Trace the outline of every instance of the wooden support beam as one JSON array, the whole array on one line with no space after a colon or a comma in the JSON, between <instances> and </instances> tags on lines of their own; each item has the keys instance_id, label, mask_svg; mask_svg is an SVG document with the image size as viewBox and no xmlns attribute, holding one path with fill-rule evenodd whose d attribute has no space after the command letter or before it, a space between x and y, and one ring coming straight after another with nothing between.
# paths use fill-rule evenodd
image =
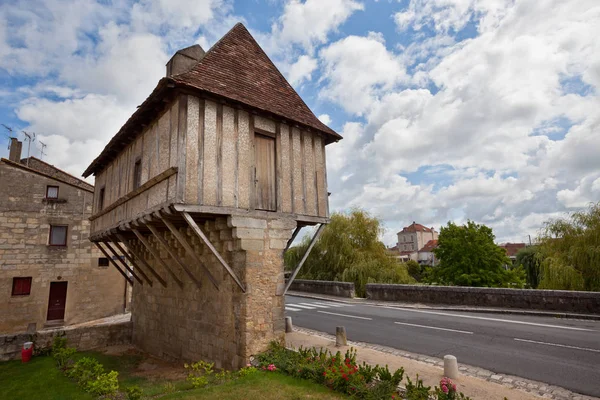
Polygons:
<instances>
[{"instance_id":1,"label":"wooden support beam","mask_svg":"<svg viewBox=\"0 0 600 400\"><path fill-rule=\"evenodd\" d=\"M173 260L185 271L188 276L196 285L200 290L201 286L201 283L194 275L191 271L180 259L176 253L158 231L157 228L149 224L146 226L163 246L167 251Z\"/></svg>"},{"instance_id":2,"label":"wooden support beam","mask_svg":"<svg viewBox=\"0 0 600 400\"><path fill-rule=\"evenodd\" d=\"M136 257L144 266L146 268L152 273L161 284L163 287L167 287L167 283L145 260L145 259L130 246L128 246L128 248L135 258ZM116 233L117 238L123 243L127 243L127 239L120 233Z\"/></svg>"},{"instance_id":3,"label":"wooden support beam","mask_svg":"<svg viewBox=\"0 0 600 400\"><path fill-rule=\"evenodd\" d=\"M139 266L135 259L132 257L126 249L122 247L120 243L118 238L113 234L104 235L106 239L111 241L117 249L118 250L125 256L134 267L134 268L142 273L150 283L150 286L154 285L153 284L152 280L147 277L147 276Z\"/></svg>"},{"instance_id":4,"label":"wooden support beam","mask_svg":"<svg viewBox=\"0 0 600 400\"><path fill-rule=\"evenodd\" d=\"M106 247L114 256L124 267L131 275L135 277L137 275L136 272L138 272L151 287L153 283L146 275L143 271L138 269L137 271L132 270L122 259L121 257L110 244L108 241L103 242Z\"/></svg>"},{"instance_id":5,"label":"wooden support beam","mask_svg":"<svg viewBox=\"0 0 600 400\"><path fill-rule=\"evenodd\" d=\"M159 253L155 250L141 233L136 229L132 229L132 231L137 237L140 241L148 250L157 261L168 271L171 276L176 282L181 289L183 287L183 283L172 270L166 262L161 258Z\"/></svg>"},{"instance_id":6,"label":"wooden support beam","mask_svg":"<svg viewBox=\"0 0 600 400\"><path fill-rule=\"evenodd\" d=\"M238 277L235 273L212 244L203 232L190 215L186 212L182 212L183 217L192 229L200 238L207 246L219 261L243 292L247 292L245 288Z\"/></svg>"},{"instance_id":7,"label":"wooden support beam","mask_svg":"<svg viewBox=\"0 0 600 400\"><path fill-rule=\"evenodd\" d=\"M292 237L288 240L284 253L287 251L299 233L302 227L301 226L297 226L294 231Z\"/></svg>"},{"instance_id":8,"label":"wooden support beam","mask_svg":"<svg viewBox=\"0 0 600 400\"><path fill-rule=\"evenodd\" d=\"M200 259L186 239L177 229L170 221L161 215L160 217L163 222L180 243L185 249L187 253L191 255L201 267L207 275L209 279L213 284L217 290L219 290L219 286L216 280Z\"/></svg>"},{"instance_id":9,"label":"wooden support beam","mask_svg":"<svg viewBox=\"0 0 600 400\"><path fill-rule=\"evenodd\" d=\"M289 280L285 288L283 295L285 295L299 271L305 262L307 258L315 244L322 232L325 227L325 224L321 224L317 230L310 243L303 257L297 266Z\"/></svg>"},{"instance_id":10,"label":"wooden support beam","mask_svg":"<svg viewBox=\"0 0 600 400\"><path fill-rule=\"evenodd\" d=\"M105 256L121 274L129 283L131 285L133 285L133 282L129 276L112 260L106 251L102 248L98 242L93 242ZM144 283L140 281L140 285Z\"/></svg>"}]
</instances>

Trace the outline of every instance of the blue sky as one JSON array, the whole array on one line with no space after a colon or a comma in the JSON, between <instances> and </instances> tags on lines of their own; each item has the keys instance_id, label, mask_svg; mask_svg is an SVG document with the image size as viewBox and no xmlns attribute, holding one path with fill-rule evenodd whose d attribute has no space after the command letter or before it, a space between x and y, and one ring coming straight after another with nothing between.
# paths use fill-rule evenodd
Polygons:
<instances>
[{"instance_id":1,"label":"blue sky","mask_svg":"<svg viewBox=\"0 0 600 400\"><path fill-rule=\"evenodd\" d=\"M39 157L40 141L47 144L45 159L78 176L144 99L164 73L164 65L176 49L196 43L207 49L237 22L242 21L319 118L344 136L344 141L328 147L328 174L332 210L363 207L385 222L384 243L395 244L395 232L414 221L436 228L451 220L459 223L469 219L492 226L499 241L524 241L530 233L533 237L546 221L600 200L600 164L596 161L600 142L600 43L600 5L594 0L263 0L236 1L224 0L145 0L5 1L0 4L0 123L38 135L31 154ZM0 157L7 154L7 131L0 134Z\"/></svg>"}]
</instances>

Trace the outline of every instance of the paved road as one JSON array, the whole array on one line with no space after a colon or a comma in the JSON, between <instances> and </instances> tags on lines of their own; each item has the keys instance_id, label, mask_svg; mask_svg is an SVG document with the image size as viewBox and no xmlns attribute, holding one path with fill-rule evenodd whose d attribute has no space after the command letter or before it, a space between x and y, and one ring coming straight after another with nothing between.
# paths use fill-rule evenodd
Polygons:
<instances>
[{"instance_id":1,"label":"paved road","mask_svg":"<svg viewBox=\"0 0 600 400\"><path fill-rule=\"evenodd\" d=\"M600 397L600 321L589 321L530 316L421 310L317 300L286 295L286 315L292 316L293 325L335 334L335 326L345 326L350 340L361 341L441 358L447 354L455 355L461 363L484 368L502 374L510 374L563 387L578 393Z\"/></svg>"}]
</instances>

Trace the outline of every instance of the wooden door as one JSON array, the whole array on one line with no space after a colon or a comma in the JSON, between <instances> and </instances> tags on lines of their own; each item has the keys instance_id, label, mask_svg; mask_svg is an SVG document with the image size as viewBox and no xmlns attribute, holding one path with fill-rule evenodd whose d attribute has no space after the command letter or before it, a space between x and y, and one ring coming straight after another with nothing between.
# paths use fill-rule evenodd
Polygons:
<instances>
[{"instance_id":1,"label":"wooden door","mask_svg":"<svg viewBox=\"0 0 600 400\"><path fill-rule=\"evenodd\" d=\"M68 282L51 282L50 286L50 290L48 306L47 320L60 320L64 319L65 310L66 304L67 286Z\"/></svg>"},{"instance_id":2,"label":"wooden door","mask_svg":"<svg viewBox=\"0 0 600 400\"><path fill-rule=\"evenodd\" d=\"M276 178L275 145L275 138L255 134L255 189L256 209L274 211L276 211Z\"/></svg>"}]
</instances>

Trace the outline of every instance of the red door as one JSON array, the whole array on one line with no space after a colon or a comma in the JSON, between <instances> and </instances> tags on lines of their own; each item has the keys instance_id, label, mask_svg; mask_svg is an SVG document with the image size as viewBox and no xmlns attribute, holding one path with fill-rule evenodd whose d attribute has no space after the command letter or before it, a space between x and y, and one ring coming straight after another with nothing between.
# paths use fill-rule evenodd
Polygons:
<instances>
[{"instance_id":1,"label":"red door","mask_svg":"<svg viewBox=\"0 0 600 400\"><path fill-rule=\"evenodd\" d=\"M65 309L66 304L67 286L67 282L51 282L50 286L50 290L48 307L47 320L60 320L64 319Z\"/></svg>"}]
</instances>

